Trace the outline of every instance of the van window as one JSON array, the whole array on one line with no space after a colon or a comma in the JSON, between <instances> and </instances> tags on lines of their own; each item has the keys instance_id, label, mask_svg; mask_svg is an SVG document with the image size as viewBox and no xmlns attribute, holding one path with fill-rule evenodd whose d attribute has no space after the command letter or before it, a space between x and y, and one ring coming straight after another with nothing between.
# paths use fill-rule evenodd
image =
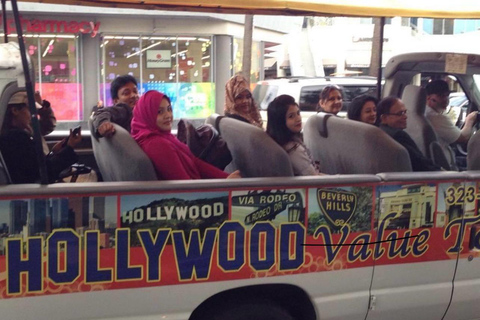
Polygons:
<instances>
[{"instance_id":1,"label":"van window","mask_svg":"<svg viewBox=\"0 0 480 320\"><path fill-rule=\"evenodd\" d=\"M319 95L321 91L326 85L317 85L315 86L306 86L301 89L300 95L299 104L301 111L315 111L319 101ZM371 95L376 97L377 93L376 86L360 85L345 85L341 86L343 93L343 105L342 110L346 112L348 105L354 97L364 94Z\"/></svg>"},{"instance_id":2,"label":"van window","mask_svg":"<svg viewBox=\"0 0 480 320\"><path fill-rule=\"evenodd\" d=\"M253 91L253 97L255 101L259 104L258 107L262 110L267 110L268 104L277 96L278 90L278 86L272 85L266 85L268 84L262 85L258 84Z\"/></svg>"}]
</instances>

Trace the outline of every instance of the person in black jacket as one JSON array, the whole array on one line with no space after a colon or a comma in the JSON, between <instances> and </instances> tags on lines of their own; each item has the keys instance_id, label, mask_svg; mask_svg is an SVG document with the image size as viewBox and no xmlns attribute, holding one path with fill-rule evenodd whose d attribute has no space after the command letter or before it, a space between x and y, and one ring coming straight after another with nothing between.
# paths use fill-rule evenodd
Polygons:
<instances>
[{"instance_id":1,"label":"person in black jacket","mask_svg":"<svg viewBox=\"0 0 480 320\"><path fill-rule=\"evenodd\" d=\"M101 108L92 115L92 123L94 131L99 137L110 137L116 132L112 123L116 123L125 129L130 133L130 125L133 115L132 111L139 98L136 79L130 75L117 76L112 82L110 90L114 105L115 106Z\"/></svg>"},{"instance_id":2,"label":"person in black jacket","mask_svg":"<svg viewBox=\"0 0 480 320\"><path fill-rule=\"evenodd\" d=\"M407 110L403 102L398 97L387 97L380 101L377 107L377 116L380 120L380 128L392 137L396 141L406 148L409 154L413 171L435 171L442 170L442 168L436 165L429 159L425 157L411 137L404 130L407 126Z\"/></svg>"},{"instance_id":3,"label":"person in black jacket","mask_svg":"<svg viewBox=\"0 0 480 320\"><path fill-rule=\"evenodd\" d=\"M38 183L40 178L39 170L33 137L33 131L31 125L31 114L27 105L25 92L18 92L11 97L8 105L0 136L0 150L4 158L12 183ZM67 138L58 143L53 147L51 152L46 157L46 163L49 183L57 180L61 171L67 168L78 160L78 157L72 148L81 141L81 132L77 134L72 134Z\"/></svg>"}]
</instances>

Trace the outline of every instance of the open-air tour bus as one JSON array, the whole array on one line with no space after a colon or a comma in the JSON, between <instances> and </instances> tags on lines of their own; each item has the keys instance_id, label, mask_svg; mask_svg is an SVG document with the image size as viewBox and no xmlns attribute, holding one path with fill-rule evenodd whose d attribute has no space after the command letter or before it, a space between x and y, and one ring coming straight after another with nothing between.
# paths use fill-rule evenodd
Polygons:
<instances>
[{"instance_id":1,"label":"open-air tour bus","mask_svg":"<svg viewBox=\"0 0 480 320\"><path fill-rule=\"evenodd\" d=\"M219 128L232 153L234 165L245 178L232 180L156 181L151 165L120 127L112 140L92 140L95 157L106 182L9 185L7 168L2 162L0 196L2 231L0 241L0 306L2 319L267 319L271 320L358 319L480 319L480 229L479 200L480 134L473 136L468 144L467 171L412 172L407 152L378 128L347 120L314 115L306 122L305 141L328 175L313 177L295 177L285 152L260 130L236 120L224 118L219 122ZM90 1L42 1L47 3L187 11L209 11L225 13L388 17L393 16L459 18L480 18L480 3L476 1L338 1L332 0L296 1L163 1ZM480 54L437 53L408 54L392 58L385 68L384 94L407 98L413 106L422 106L422 94L418 87L423 74L449 74L469 98L469 110L479 110L480 92L477 78L480 73ZM0 45L0 124L3 120L9 97L25 86L29 91L29 101L33 104L31 65L19 32L20 47L12 42ZM432 149L422 135L415 137L427 156ZM12 1L14 14L18 18L16 2ZM213 114L207 121L216 122Z\"/></svg>"}]
</instances>

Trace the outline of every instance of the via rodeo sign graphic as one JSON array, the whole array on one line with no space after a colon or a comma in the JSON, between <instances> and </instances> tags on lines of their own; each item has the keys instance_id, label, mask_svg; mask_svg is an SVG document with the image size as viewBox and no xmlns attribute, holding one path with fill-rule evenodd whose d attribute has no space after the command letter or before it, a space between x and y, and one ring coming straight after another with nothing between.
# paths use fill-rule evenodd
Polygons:
<instances>
[{"instance_id":1,"label":"via rodeo sign graphic","mask_svg":"<svg viewBox=\"0 0 480 320\"><path fill-rule=\"evenodd\" d=\"M335 230L340 230L342 226L348 223L353 216L356 208L357 200L357 195L353 193L341 190L323 189L317 189L317 200L321 210L325 217L328 224Z\"/></svg>"},{"instance_id":2,"label":"via rodeo sign graphic","mask_svg":"<svg viewBox=\"0 0 480 320\"><path fill-rule=\"evenodd\" d=\"M282 212L288 207L289 213L289 220L292 220L291 216L295 216L294 221L301 221L304 214L304 210L302 197L299 192L286 192L285 190L271 191L266 191L250 191L247 195L233 196L232 199L232 206L256 207L258 209L247 215L244 220L245 225L251 225L259 221L269 221L274 220L277 215ZM297 215L291 214L296 211Z\"/></svg>"}]
</instances>

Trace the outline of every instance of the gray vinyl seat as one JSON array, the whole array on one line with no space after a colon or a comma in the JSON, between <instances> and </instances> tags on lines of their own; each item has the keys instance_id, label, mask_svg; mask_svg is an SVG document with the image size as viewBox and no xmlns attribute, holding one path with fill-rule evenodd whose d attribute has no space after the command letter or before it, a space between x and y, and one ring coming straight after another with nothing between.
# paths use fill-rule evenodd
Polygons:
<instances>
[{"instance_id":1,"label":"gray vinyl seat","mask_svg":"<svg viewBox=\"0 0 480 320\"><path fill-rule=\"evenodd\" d=\"M104 181L144 181L157 180L156 172L151 161L136 142L124 128L116 124L113 124L116 132L111 138L99 138L93 129L91 118L88 123L91 133L92 145L95 159Z\"/></svg>"},{"instance_id":2,"label":"gray vinyl seat","mask_svg":"<svg viewBox=\"0 0 480 320\"><path fill-rule=\"evenodd\" d=\"M453 156L451 160L447 159L439 142L437 136L433 127L426 117L425 115L426 103L426 93L424 88L416 85L407 85L404 90L402 95L402 99L408 111L407 126L405 130L415 142L423 154L430 159L436 164L448 170L457 170Z\"/></svg>"},{"instance_id":3,"label":"gray vinyl seat","mask_svg":"<svg viewBox=\"0 0 480 320\"><path fill-rule=\"evenodd\" d=\"M269 136L261 129L252 125L232 118L224 117L218 123L218 129L222 137L226 142L231 153L233 159L230 170L240 170L243 177L265 177L288 176L293 176L293 171L288 154ZM216 116L214 115L211 120L215 120Z\"/></svg>"},{"instance_id":4,"label":"gray vinyl seat","mask_svg":"<svg viewBox=\"0 0 480 320\"><path fill-rule=\"evenodd\" d=\"M304 130L304 142L309 149L315 161L320 161L320 171L327 174L374 174L384 172L408 172L412 171L409 155L406 149L377 127L357 121L340 118L327 113L318 113L307 120Z\"/></svg>"},{"instance_id":5,"label":"gray vinyl seat","mask_svg":"<svg viewBox=\"0 0 480 320\"><path fill-rule=\"evenodd\" d=\"M467 147L468 152L467 153L467 170L480 170L480 131L477 131L469 140Z\"/></svg>"}]
</instances>

